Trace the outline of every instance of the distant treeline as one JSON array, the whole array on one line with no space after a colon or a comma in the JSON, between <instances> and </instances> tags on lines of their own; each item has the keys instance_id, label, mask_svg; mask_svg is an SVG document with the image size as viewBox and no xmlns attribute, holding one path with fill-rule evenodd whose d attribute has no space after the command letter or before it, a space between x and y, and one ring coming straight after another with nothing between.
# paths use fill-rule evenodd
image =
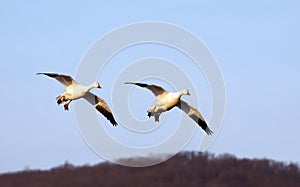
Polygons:
<instances>
[{"instance_id":1,"label":"distant treeline","mask_svg":"<svg viewBox=\"0 0 300 187\"><path fill-rule=\"evenodd\" d=\"M164 187L168 186L177 187L194 187L205 186L214 187L253 186L258 187L269 186L289 186L300 187L300 170L298 165L294 163L289 163L277 162L266 159L239 159L234 156L227 154L217 156L207 153L184 152L176 155L167 161L154 166L139 168L134 168L117 165L105 162L94 166L84 166L76 167L66 162L64 165L46 171L34 170L28 170L20 172L0 175L0 187L66 187L70 186L75 187L133 187L137 186L142 187L148 186L155 187Z\"/></svg>"}]
</instances>

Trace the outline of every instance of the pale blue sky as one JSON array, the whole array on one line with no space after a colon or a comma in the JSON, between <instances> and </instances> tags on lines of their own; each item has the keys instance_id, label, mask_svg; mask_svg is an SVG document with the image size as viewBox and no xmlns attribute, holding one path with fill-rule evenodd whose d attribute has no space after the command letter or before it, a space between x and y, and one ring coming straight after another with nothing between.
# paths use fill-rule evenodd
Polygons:
<instances>
[{"instance_id":1,"label":"pale blue sky","mask_svg":"<svg viewBox=\"0 0 300 187\"><path fill-rule=\"evenodd\" d=\"M93 164L102 161L85 143L80 134L72 111L66 112L56 106L55 97L63 91L63 87L53 80L35 76L35 73L42 71L59 72L74 75L81 58L90 46L99 38L110 31L121 26L136 22L149 21L159 21L171 23L185 28L204 41L214 55L221 68L226 85L227 97L227 108L222 130L208 151L215 153L229 153L242 157L258 158L265 157L277 160L300 162L300 151L298 147L300 126L299 122L300 89L299 78L300 63L299 50L300 36L299 10L300 3L296 1L239 1L153 1L149 2L131 1L127 2L111 1L107 2L93 1L54 1L48 2L28 1L24 2L10 1L0 3L0 48L1 90L0 95L2 99L0 113L0 172L21 170L26 166L45 169L61 164L66 160L77 165L89 163ZM174 57L171 52L164 55L160 46L140 47L129 49L112 60L132 60L145 56ZM104 98L109 98L110 81L100 80L105 89L96 92ZM210 102L205 100L201 102L204 116L209 115ZM187 148L193 150L193 142ZM203 82L203 88L208 87ZM202 134L200 129L198 135Z\"/></svg>"}]
</instances>

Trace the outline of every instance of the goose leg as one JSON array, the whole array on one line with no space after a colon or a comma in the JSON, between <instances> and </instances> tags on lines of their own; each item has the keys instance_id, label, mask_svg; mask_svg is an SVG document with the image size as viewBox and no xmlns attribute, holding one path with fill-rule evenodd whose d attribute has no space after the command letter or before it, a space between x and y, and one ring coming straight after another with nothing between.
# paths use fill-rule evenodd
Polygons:
<instances>
[{"instance_id":1,"label":"goose leg","mask_svg":"<svg viewBox=\"0 0 300 187\"><path fill-rule=\"evenodd\" d=\"M59 105L65 101L65 96L63 95L58 95L60 96L56 97L57 104Z\"/></svg>"},{"instance_id":2,"label":"goose leg","mask_svg":"<svg viewBox=\"0 0 300 187\"><path fill-rule=\"evenodd\" d=\"M69 104L70 104L72 100L68 100L70 101L64 105L64 109L67 110L69 110Z\"/></svg>"},{"instance_id":3,"label":"goose leg","mask_svg":"<svg viewBox=\"0 0 300 187\"><path fill-rule=\"evenodd\" d=\"M154 111L153 113L154 109L148 109L147 111L147 115L150 119L151 116L154 116Z\"/></svg>"},{"instance_id":4,"label":"goose leg","mask_svg":"<svg viewBox=\"0 0 300 187\"><path fill-rule=\"evenodd\" d=\"M147 114L148 112L147 116L150 118L152 116L154 116L155 120L155 122L159 122L159 117L161 113L157 112L155 112L155 106L154 108L148 109Z\"/></svg>"},{"instance_id":5,"label":"goose leg","mask_svg":"<svg viewBox=\"0 0 300 187\"><path fill-rule=\"evenodd\" d=\"M155 122L159 122L159 115L155 115L154 118L155 116Z\"/></svg>"}]
</instances>

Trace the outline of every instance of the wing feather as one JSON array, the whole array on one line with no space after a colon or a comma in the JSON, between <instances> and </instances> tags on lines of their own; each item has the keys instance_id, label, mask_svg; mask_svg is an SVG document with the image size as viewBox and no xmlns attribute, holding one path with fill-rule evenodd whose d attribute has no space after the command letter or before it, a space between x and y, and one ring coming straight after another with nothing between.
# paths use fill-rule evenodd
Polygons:
<instances>
[{"instance_id":1,"label":"wing feather","mask_svg":"<svg viewBox=\"0 0 300 187\"><path fill-rule=\"evenodd\" d=\"M187 103L184 101L180 100L180 102L178 102L177 107L181 109L183 111L205 131L208 135L212 135L213 133L213 132L208 126L205 120L199 111L195 108L191 106Z\"/></svg>"},{"instance_id":2,"label":"wing feather","mask_svg":"<svg viewBox=\"0 0 300 187\"><path fill-rule=\"evenodd\" d=\"M77 84L77 83L72 77L68 75L64 75L53 73L37 73L37 75L38 75L42 74L55 79L65 86L65 87L69 87L68 86Z\"/></svg>"},{"instance_id":3,"label":"wing feather","mask_svg":"<svg viewBox=\"0 0 300 187\"><path fill-rule=\"evenodd\" d=\"M166 90L159 86L151 84L152 85L150 85L143 83L127 82L124 83L127 84L131 84L136 85L140 87L149 89L155 96L158 96L162 94L167 92Z\"/></svg>"},{"instance_id":4,"label":"wing feather","mask_svg":"<svg viewBox=\"0 0 300 187\"><path fill-rule=\"evenodd\" d=\"M87 101L95 107L101 114L107 118L113 126L117 126L118 125L114 118L114 117L110 109L105 101L101 98L89 92L83 97L87 100Z\"/></svg>"}]
</instances>

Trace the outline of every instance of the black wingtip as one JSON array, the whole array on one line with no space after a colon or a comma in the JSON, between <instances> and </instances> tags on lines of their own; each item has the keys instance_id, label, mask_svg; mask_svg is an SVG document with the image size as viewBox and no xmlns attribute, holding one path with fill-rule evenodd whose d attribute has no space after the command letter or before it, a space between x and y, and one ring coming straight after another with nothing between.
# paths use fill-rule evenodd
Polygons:
<instances>
[{"instance_id":1,"label":"black wingtip","mask_svg":"<svg viewBox=\"0 0 300 187\"><path fill-rule=\"evenodd\" d=\"M213 135L214 133L208 126L205 130L205 131L207 134L208 135Z\"/></svg>"},{"instance_id":2,"label":"black wingtip","mask_svg":"<svg viewBox=\"0 0 300 187\"><path fill-rule=\"evenodd\" d=\"M109 118L107 118L114 127L116 127L118 124L112 114L111 115Z\"/></svg>"},{"instance_id":3,"label":"black wingtip","mask_svg":"<svg viewBox=\"0 0 300 187\"><path fill-rule=\"evenodd\" d=\"M123 84L131 84L142 87L146 87L150 85L144 83L130 82L126 82Z\"/></svg>"},{"instance_id":4,"label":"black wingtip","mask_svg":"<svg viewBox=\"0 0 300 187\"><path fill-rule=\"evenodd\" d=\"M118 124L113 117L110 121L111 123L114 127L118 126Z\"/></svg>"},{"instance_id":5,"label":"black wingtip","mask_svg":"<svg viewBox=\"0 0 300 187\"><path fill-rule=\"evenodd\" d=\"M39 74L45 75L49 77L54 78L59 75L56 73L37 73L37 75L41 75Z\"/></svg>"}]
</instances>

